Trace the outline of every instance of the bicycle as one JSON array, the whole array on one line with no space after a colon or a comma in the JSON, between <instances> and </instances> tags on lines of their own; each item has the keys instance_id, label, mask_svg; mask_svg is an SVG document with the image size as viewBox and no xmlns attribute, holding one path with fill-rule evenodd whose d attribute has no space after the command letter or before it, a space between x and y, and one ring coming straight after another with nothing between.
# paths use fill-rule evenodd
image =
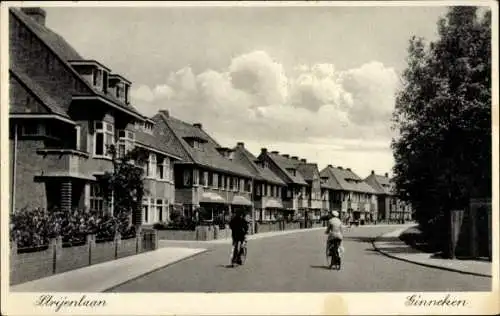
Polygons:
<instances>
[{"instance_id":1,"label":"bicycle","mask_svg":"<svg viewBox=\"0 0 500 316\"><path fill-rule=\"evenodd\" d=\"M247 256L247 242L246 240L244 241L238 241L233 247L231 259L231 264L233 267L235 263L242 265L244 264Z\"/></svg>"},{"instance_id":2,"label":"bicycle","mask_svg":"<svg viewBox=\"0 0 500 316\"><path fill-rule=\"evenodd\" d=\"M329 257L330 258L329 265L329 269L332 269L334 266L336 270L341 270L341 257L339 251L339 246L335 245L335 243L331 241L329 248L328 247L327 260L327 262Z\"/></svg>"}]
</instances>

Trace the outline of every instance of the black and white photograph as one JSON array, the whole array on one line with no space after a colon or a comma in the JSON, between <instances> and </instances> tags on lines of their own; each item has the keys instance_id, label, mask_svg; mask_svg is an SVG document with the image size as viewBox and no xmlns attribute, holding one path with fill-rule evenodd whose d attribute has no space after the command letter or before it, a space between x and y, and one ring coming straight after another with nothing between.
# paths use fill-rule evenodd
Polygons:
<instances>
[{"instance_id":1,"label":"black and white photograph","mask_svg":"<svg viewBox=\"0 0 500 316\"><path fill-rule=\"evenodd\" d=\"M35 314L116 314L265 314L245 308L256 307L243 295L266 294L270 305L275 295L287 294L290 306L281 314L306 313L291 308L308 299L300 293L324 295L318 314L453 314L498 313L498 220L498 4L492 1L458 2L381 2L377 1L313 2L105 2L2 2L2 286L4 290L2 315ZM243 302L222 307L215 298L237 293ZM202 301L184 301L183 307L173 294L198 294ZM376 301L377 294L398 294L398 299ZM204 309L213 296L213 310ZM364 302L363 295L375 295Z\"/></svg>"}]
</instances>

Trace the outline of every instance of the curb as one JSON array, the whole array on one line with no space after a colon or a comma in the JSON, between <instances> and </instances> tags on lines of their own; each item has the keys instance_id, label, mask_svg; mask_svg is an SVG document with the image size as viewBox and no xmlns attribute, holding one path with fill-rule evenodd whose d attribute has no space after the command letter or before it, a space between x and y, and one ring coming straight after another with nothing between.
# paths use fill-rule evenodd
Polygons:
<instances>
[{"instance_id":1,"label":"curb","mask_svg":"<svg viewBox=\"0 0 500 316\"><path fill-rule=\"evenodd\" d=\"M438 269L453 272L483 277L492 278L492 276L491 275L473 272L465 271L457 269L436 265L425 263L419 262L404 258L399 257L388 253L380 249L376 246L377 240L378 239L383 236L383 234L379 236L378 236L372 240L372 245L375 251L376 251L390 258L398 260L405 262L414 264L426 267Z\"/></svg>"},{"instance_id":2,"label":"curb","mask_svg":"<svg viewBox=\"0 0 500 316\"><path fill-rule=\"evenodd\" d=\"M191 254L185 257L173 261L149 271L143 273L127 280L119 283L110 287L100 291L102 293L108 292L116 288L125 284L143 277L158 271L167 267L171 265L175 264L202 254L211 251L208 249L203 249L205 250L195 253Z\"/></svg>"}]
</instances>

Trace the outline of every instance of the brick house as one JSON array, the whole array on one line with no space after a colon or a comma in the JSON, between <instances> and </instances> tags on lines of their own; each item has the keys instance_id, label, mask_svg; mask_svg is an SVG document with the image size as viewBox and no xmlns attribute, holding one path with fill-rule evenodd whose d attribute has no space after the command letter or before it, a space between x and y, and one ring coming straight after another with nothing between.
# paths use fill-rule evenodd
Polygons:
<instances>
[{"instance_id":1,"label":"brick house","mask_svg":"<svg viewBox=\"0 0 500 316\"><path fill-rule=\"evenodd\" d=\"M299 162L296 156L291 157L287 154L281 154L277 151L268 152L266 148L262 148L260 154L257 158L263 165L267 167L283 181L287 184L281 194L284 210L284 215L288 217L301 218L308 216L307 212L308 208L308 202L309 198L307 194L308 190L308 184L298 169Z\"/></svg>"},{"instance_id":2,"label":"brick house","mask_svg":"<svg viewBox=\"0 0 500 316\"><path fill-rule=\"evenodd\" d=\"M244 167L234 161L234 150L220 146L217 142L204 131L200 123L191 124L170 116L168 111L160 111L161 124L166 136L176 142L176 153L182 160L175 163L174 168L176 202L183 203L184 211L184 216L197 216L202 220L210 221L217 220L227 221L233 211L242 210L251 215L252 203L252 190L253 174Z\"/></svg>"},{"instance_id":3,"label":"brick house","mask_svg":"<svg viewBox=\"0 0 500 316\"><path fill-rule=\"evenodd\" d=\"M27 207L56 208L67 210L74 208L88 208L112 212L113 204L105 202L98 180L107 171L111 171L113 167L107 145L116 145L119 156L135 147L141 147L149 156L149 163L144 166L146 173L146 187L150 194L149 201L156 209L156 214L144 213L145 222L154 217L167 217L168 208L174 203L173 161L180 159L173 152L169 141L156 126L155 120L144 117L130 103L129 94L131 82L95 60L84 59L61 37L45 26L46 12L39 8L11 8L9 12L10 50L9 80L10 86L9 123L11 212Z\"/></svg>"},{"instance_id":4,"label":"brick house","mask_svg":"<svg viewBox=\"0 0 500 316\"><path fill-rule=\"evenodd\" d=\"M377 208L376 191L364 181L349 168L335 167L329 165L319 172L323 183L333 189L333 192L331 201L332 209L340 212L342 219L364 222L371 222L377 219Z\"/></svg>"},{"instance_id":5,"label":"brick house","mask_svg":"<svg viewBox=\"0 0 500 316\"><path fill-rule=\"evenodd\" d=\"M268 221L277 219L283 210L282 193L287 184L282 180L269 168L268 164L263 161L259 161L256 157L245 148L243 142L239 142L233 150L234 152L234 160L239 163L252 173L254 177L253 193L252 196L256 221Z\"/></svg>"},{"instance_id":6,"label":"brick house","mask_svg":"<svg viewBox=\"0 0 500 316\"><path fill-rule=\"evenodd\" d=\"M308 185L306 191L308 212L309 210L311 219L318 220L322 215L326 215L328 208L323 202L328 196L322 194L324 193L321 187L321 181L318 166L316 163L308 163L306 159L300 159L297 165L297 169L302 175L304 179Z\"/></svg>"},{"instance_id":7,"label":"brick house","mask_svg":"<svg viewBox=\"0 0 500 316\"><path fill-rule=\"evenodd\" d=\"M372 187L376 192L378 208L379 209L377 221L391 221L391 222L408 220L412 220L411 207L396 197L394 193L393 184L387 172L385 175L377 175L372 169L371 173L364 181Z\"/></svg>"}]
</instances>

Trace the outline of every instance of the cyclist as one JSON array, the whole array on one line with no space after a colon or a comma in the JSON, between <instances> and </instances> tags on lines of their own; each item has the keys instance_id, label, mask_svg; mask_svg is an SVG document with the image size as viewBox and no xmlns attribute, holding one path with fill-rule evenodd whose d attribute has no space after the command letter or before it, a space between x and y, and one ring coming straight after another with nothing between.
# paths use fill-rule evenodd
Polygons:
<instances>
[{"instance_id":1,"label":"cyclist","mask_svg":"<svg viewBox=\"0 0 500 316\"><path fill-rule=\"evenodd\" d=\"M238 245L238 243L242 243L246 241L246 236L248 232L249 227L248 223L244 217L243 212L236 212L235 216L231 220L229 224L231 230L232 236L233 253L233 257L232 262L242 265L242 261L240 256L239 247L237 252L234 251Z\"/></svg>"},{"instance_id":2,"label":"cyclist","mask_svg":"<svg viewBox=\"0 0 500 316\"><path fill-rule=\"evenodd\" d=\"M330 245L334 245L338 251L341 245L343 237L343 224L339 218L339 214L337 211L333 211L329 214L332 216L327 225L327 229L324 233L328 235L327 245L326 246L326 250L327 256L329 253Z\"/></svg>"}]
</instances>

